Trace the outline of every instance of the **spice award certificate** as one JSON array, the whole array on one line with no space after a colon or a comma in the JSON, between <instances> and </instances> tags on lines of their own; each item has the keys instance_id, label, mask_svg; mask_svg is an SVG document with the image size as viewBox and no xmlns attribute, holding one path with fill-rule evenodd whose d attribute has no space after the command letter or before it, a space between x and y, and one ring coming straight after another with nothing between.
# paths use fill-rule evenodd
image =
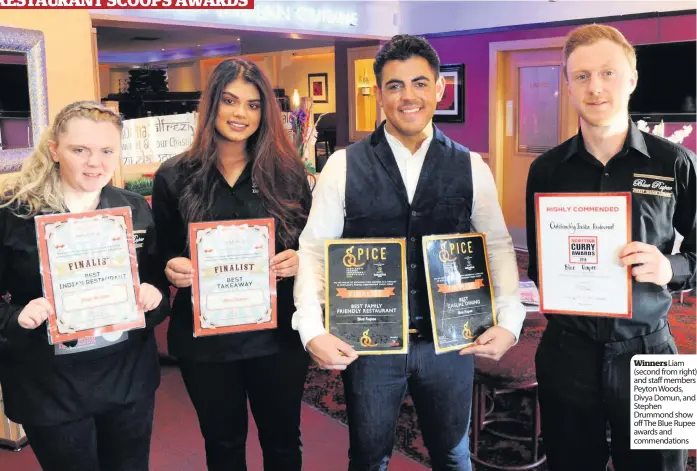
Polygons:
<instances>
[{"instance_id":1,"label":"spice award certificate","mask_svg":"<svg viewBox=\"0 0 697 471\"><path fill-rule=\"evenodd\" d=\"M544 313L626 318L631 317L632 289L631 267L621 267L619 254L623 247L631 241L631 193L565 193L561 194L536 194L536 213L540 311Z\"/></svg>"},{"instance_id":2,"label":"spice award certificate","mask_svg":"<svg viewBox=\"0 0 697 471\"><path fill-rule=\"evenodd\" d=\"M496 324L493 288L491 283L485 236L478 233L427 236L422 239L434 342L437 354L460 349L470 345L486 330Z\"/></svg>"},{"instance_id":3,"label":"spice award certificate","mask_svg":"<svg viewBox=\"0 0 697 471\"><path fill-rule=\"evenodd\" d=\"M192 286L194 336L198 337L277 328L276 277L270 269L270 259L275 255L275 224L273 219L258 219L189 223L190 255L195 274Z\"/></svg>"},{"instance_id":4,"label":"spice award certificate","mask_svg":"<svg viewBox=\"0 0 697 471\"><path fill-rule=\"evenodd\" d=\"M145 318L142 308L138 303L139 281L130 207L106 209L83 213L66 213L35 216L35 220L44 294L54 308L54 313L50 315L47 322L49 343L53 344L111 333L145 327Z\"/></svg>"},{"instance_id":5,"label":"spice award certificate","mask_svg":"<svg viewBox=\"0 0 697 471\"><path fill-rule=\"evenodd\" d=\"M405 268L406 262L406 242L402 239L339 239L325 241L325 283L326 287L325 326L330 333L348 343L360 355L393 354L407 353L408 331L407 289Z\"/></svg>"}]
</instances>

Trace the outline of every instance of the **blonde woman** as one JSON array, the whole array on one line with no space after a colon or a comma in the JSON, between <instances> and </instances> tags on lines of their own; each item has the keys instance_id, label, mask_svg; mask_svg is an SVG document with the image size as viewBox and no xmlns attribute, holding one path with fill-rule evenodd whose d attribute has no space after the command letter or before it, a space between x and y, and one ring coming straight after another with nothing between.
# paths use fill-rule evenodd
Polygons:
<instances>
[{"instance_id":1,"label":"blonde woman","mask_svg":"<svg viewBox=\"0 0 697 471\"><path fill-rule=\"evenodd\" d=\"M148 469L155 391L159 384L158 355L152 329L167 313L168 302L159 264L154 258L154 225L149 206L143 197L108 184L120 159L122 121L117 114L97 103L77 101L61 110L20 172L0 186L0 292L8 295L0 304L0 381L7 416L24 427L33 450L44 471L139 471ZM79 213L104 208L131 207L135 232L140 281L140 301L146 310L147 328L122 333L118 339L98 337L85 342L52 345L48 344L45 322L52 307L43 296L36 240L34 215L67 212Z\"/></svg>"}]
</instances>

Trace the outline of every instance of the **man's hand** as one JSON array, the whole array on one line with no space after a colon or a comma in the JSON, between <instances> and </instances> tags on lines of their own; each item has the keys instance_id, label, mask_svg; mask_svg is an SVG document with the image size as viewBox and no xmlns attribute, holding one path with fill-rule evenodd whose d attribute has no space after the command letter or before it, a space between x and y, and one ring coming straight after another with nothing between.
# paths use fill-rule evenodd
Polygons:
<instances>
[{"instance_id":1,"label":"man's hand","mask_svg":"<svg viewBox=\"0 0 697 471\"><path fill-rule=\"evenodd\" d=\"M497 326L493 326L480 335L471 346L465 348L458 353L461 355L471 354L491 359L498 361L515 342L515 336L508 330L502 327Z\"/></svg>"},{"instance_id":2,"label":"man's hand","mask_svg":"<svg viewBox=\"0 0 697 471\"><path fill-rule=\"evenodd\" d=\"M177 288L185 288L191 286L193 282L194 270L190 259L183 257L178 257L169 260L165 269L165 274L170 283Z\"/></svg>"},{"instance_id":3,"label":"man's hand","mask_svg":"<svg viewBox=\"0 0 697 471\"><path fill-rule=\"evenodd\" d=\"M345 370L348 365L359 357L356 352L349 344L328 333L313 338L307 343L306 348L315 362L322 368L327 369Z\"/></svg>"},{"instance_id":4,"label":"man's hand","mask_svg":"<svg viewBox=\"0 0 697 471\"><path fill-rule=\"evenodd\" d=\"M652 283L661 286L667 285L673 277L672 267L667 257L654 246L640 242L631 242L622 249L620 253L620 263L624 266L633 266L631 273L637 282Z\"/></svg>"}]
</instances>

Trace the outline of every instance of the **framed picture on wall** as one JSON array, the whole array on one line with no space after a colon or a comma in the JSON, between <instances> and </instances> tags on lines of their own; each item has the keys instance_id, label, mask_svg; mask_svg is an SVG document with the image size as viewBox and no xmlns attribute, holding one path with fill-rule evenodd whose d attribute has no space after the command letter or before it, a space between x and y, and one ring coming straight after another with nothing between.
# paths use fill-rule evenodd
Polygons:
<instances>
[{"instance_id":1,"label":"framed picture on wall","mask_svg":"<svg viewBox=\"0 0 697 471\"><path fill-rule=\"evenodd\" d=\"M328 73L318 73L316 74L308 74L308 87L309 95L312 99L314 103L328 103Z\"/></svg>"},{"instance_id":2,"label":"framed picture on wall","mask_svg":"<svg viewBox=\"0 0 697 471\"><path fill-rule=\"evenodd\" d=\"M465 121L465 85L464 81L465 71L465 64L448 64L440 66L440 74L445 80L445 91L441 100L437 105L433 121L436 122L457 122L461 123Z\"/></svg>"}]
</instances>

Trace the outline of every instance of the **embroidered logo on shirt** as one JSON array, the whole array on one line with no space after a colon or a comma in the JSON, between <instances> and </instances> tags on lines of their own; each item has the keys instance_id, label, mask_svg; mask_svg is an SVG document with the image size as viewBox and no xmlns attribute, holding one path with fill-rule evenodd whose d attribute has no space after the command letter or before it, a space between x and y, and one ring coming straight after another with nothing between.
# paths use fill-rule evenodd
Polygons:
<instances>
[{"instance_id":1,"label":"embroidered logo on shirt","mask_svg":"<svg viewBox=\"0 0 697 471\"><path fill-rule=\"evenodd\" d=\"M140 248L144 247L143 246L146 230L134 230L134 241L135 247L136 249Z\"/></svg>"},{"instance_id":2,"label":"embroidered logo on shirt","mask_svg":"<svg viewBox=\"0 0 697 471\"><path fill-rule=\"evenodd\" d=\"M635 173L632 187L633 193L642 194L665 197L669 198L673 196L674 181L673 177L643 174L639 174Z\"/></svg>"},{"instance_id":3,"label":"embroidered logo on shirt","mask_svg":"<svg viewBox=\"0 0 697 471\"><path fill-rule=\"evenodd\" d=\"M252 192L253 194L257 194L259 193L259 189L257 184L255 183L257 182L253 182L252 185Z\"/></svg>"}]
</instances>

